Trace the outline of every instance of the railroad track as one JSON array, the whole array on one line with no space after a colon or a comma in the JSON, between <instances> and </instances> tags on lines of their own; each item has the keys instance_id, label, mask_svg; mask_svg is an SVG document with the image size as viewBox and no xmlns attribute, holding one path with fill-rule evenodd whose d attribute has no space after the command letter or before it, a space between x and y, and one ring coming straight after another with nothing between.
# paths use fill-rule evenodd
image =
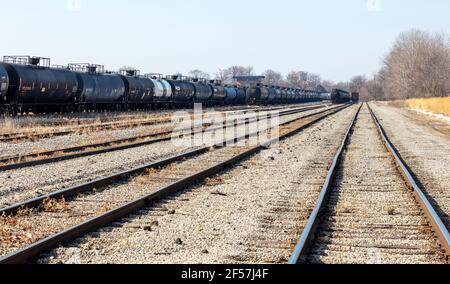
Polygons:
<instances>
[{"instance_id":1,"label":"railroad track","mask_svg":"<svg viewBox=\"0 0 450 284\"><path fill-rule=\"evenodd\" d=\"M137 127L140 126L149 126L161 124L170 123L171 121L170 116L167 116L167 118L162 118L154 119L156 118L137 120L133 120L114 122L100 123L96 123L88 125L83 125L66 128L68 129L54 131L42 132L27 132L9 133L5 133L0 135L0 142L5 143L9 143L13 142L16 143L26 141L36 141L42 139L75 134L89 133L90 132L103 130L118 130Z\"/></svg>"},{"instance_id":2,"label":"railroad track","mask_svg":"<svg viewBox=\"0 0 450 284\"><path fill-rule=\"evenodd\" d=\"M0 171L17 169L46 164L78 158L97 155L112 152L135 148L171 140L173 133L173 127L158 129L148 134L119 139L111 140L105 142L99 143L88 144L80 146L64 148L47 151L29 153L24 155L20 154L12 156L0 157ZM211 131L216 131L220 129L224 129L229 126L238 126L258 121L262 118L265 119L270 112L268 113L263 113L256 118L252 119L243 119L243 122L232 122L222 126L211 128L209 124L204 125L199 129L190 128L185 130L185 132L189 131L192 136L200 132ZM327 107L324 105L317 105L319 106L304 107L280 112L279 115L281 117Z\"/></svg>"},{"instance_id":3,"label":"railroad track","mask_svg":"<svg viewBox=\"0 0 450 284\"><path fill-rule=\"evenodd\" d=\"M116 130L128 129L131 128L145 126L150 126L171 123L172 121L172 114L169 113L159 118L140 119L134 120L96 123L92 124L69 127L63 130L44 132L28 132L6 133L0 134L0 143L9 143L14 142L14 143L26 141L35 141L42 139L69 135L79 133L87 133L95 131ZM239 111L246 113L250 111L260 112L270 110L277 110L282 108L280 107L274 107L276 108L258 109L250 109L246 108L230 111L222 111L218 113L238 112Z\"/></svg>"},{"instance_id":4,"label":"railroad track","mask_svg":"<svg viewBox=\"0 0 450 284\"><path fill-rule=\"evenodd\" d=\"M222 141L224 146L204 147L154 163L145 165L114 175L66 189L5 208L0 211L4 223L10 224L9 231L2 233L3 238L0 249L4 257L0 259L0 263L24 263L35 260L41 254L87 233L108 225L159 200L181 191L190 186L209 177L213 176L275 143L280 139L285 139L311 126L320 121L349 107L348 105L295 118L284 123L280 127L280 136L258 145L254 146L248 144L249 139L258 133L268 131L265 129L243 136ZM226 143L237 141L248 141L240 147L230 146Z\"/></svg>"},{"instance_id":5,"label":"railroad track","mask_svg":"<svg viewBox=\"0 0 450 284\"><path fill-rule=\"evenodd\" d=\"M390 141L377 118L368 105L359 111L350 126L331 166L318 200L301 235L290 260L290 264L332 263L336 264L353 263L448 263L450 252L450 235L435 210L417 185L412 175Z\"/></svg>"}]
</instances>

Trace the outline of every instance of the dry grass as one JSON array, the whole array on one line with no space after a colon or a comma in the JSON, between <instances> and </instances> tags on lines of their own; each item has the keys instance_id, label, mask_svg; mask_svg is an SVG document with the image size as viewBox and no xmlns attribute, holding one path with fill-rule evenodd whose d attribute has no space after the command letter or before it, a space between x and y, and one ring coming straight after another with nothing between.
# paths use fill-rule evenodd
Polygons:
<instances>
[{"instance_id":1,"label":"dry grass","mask_svg":"<svg viewBox=\"0 0 450 284\"><path fill-rule=\"evenodd\" d=\"M412 99L408 100L405 102L407 106L411 108L438 114L444 115L450 117L450 97L446 97L448 98L434 98L416 99Z\"/></svg>"},{"instance_id":2,"label":"dry grass","mask_svg":"<svg viewBox=\"0 0 450 284\"><path fill-rule=\"evenodd\" d=\"M14 133L18 134L22 134L26 137L19 138L11 143L18 143L27 140L33 141L40 140L34 136L44 134L51 138L53 132L69 131L73 134L80 135L109 130L112 131L139 127L144 125L148 125L149 122L154 125L172 122L173 113L163 114L158 113L154 114L145 114L119 115L116 117L106 117L98 115L98 116L91 118L86 121L76 118L71 119L62 117L58 118L62 121L57 123L47 124L44 122L36 121L36 119L31 117L26 119L26 123L19 123L16 119L7 118L0 122L0 133L6 133L10 134ZM143 134L154 134L164 129L164 131L171 131L173 128L162 128L148 131ZM207 126L211 124L206 124Z\"/></svg>"},{"instance_id":3,"label":"dry grass","mask_svg":"<svg viewBox=\"0 0 450 284\"><path fill-rule=\"evenodd\" d=\"M40 154L44 152L47 152L52 151L50 149L46 148L37 148L39 149L35 149L28 154L34 155L35 154Z\"/></svg>"},{"instance_id":4,"label":"dry grass","mask_svg":"<svg viewBox=\"0 0 450 284\"><path fill-rule=\"evenodd\" d=\"M86 140L87 143L84 145L97 144L106 143L112 141L117 140L116 137L115 137L110 134L103 134L105 135L101 135L94 137L90 137L89 140Z\"/></svg>"},{"instance_id":5,"label":"dry grass","mask_svg":"<svg viewBox=\"0 0 450 284\"><path fill-rule=\"evenodd\" d=\"M387 206L386 208L385 206L385 210L389 216L391 216L395 215L396 210L395 209L395 208L391 206Z\"/></svg>"},{"instance_id":6,"label":"dry grass","mask_svg":"<svg viewBox=\"0 0 450 284\"><path fill-rule=\"evenodd\" d=\"M243 163L244 168L247 169L258 165L258 161L259 162L261 161L258 159L262 159L259 157L254 157L248 160Z\"/></svg>"},{"instance_id":7,"label":"dry grass","mask_svg":"<svg viewBox=\"0 0 450 284\"><path fill-rule=\"evenodd\" d=\"M68 206L63 196L59 199L52 199L48 198L44 200L41 206L43 211L45 212L54 213L58 213L66 211L68 208Z\"/></svg>"},{"instance_id":8,"label":"dry grass","mask_svg":"<svg viewBox=\"0 0 450 284\"><path fill-rule=\"evenodd\" d=\"M19 135L22 134L27 137L31 137L36 134L44 134L58 130L58 126L45 126L37 124L33 125L20 125L15 119L9 118L5 118L5 120L1 123L0 124L0 133L3 134L15 134Z\"/></svg>"},{"instance_id":9,"label":"dry grass","mask_svg":"<svg viewBox=\"0 0 450 284\"><path fill-rule=\"evenodd\" d=\"M350 204L347 202L343 202L339 204L336 209L338 213L342 213L347 214L352 212L351 208L351 204Z\"/></svg>"},{"instance_id":10,"label":"dry grass","mask_svg":"<svg viewBox=\"0 0 450 284\"><path fill-rule=\"evenodd\" d=\"M159 172L158 169L152 168L151 169L147 169L144 174L148 176L157 174Z\"/></svg>"},{"instance_id":11,"label":"dry grass","mask_svg":"<svg viewBox=\"0 0 450 284\"><path fill-rule=\"evenodd\" d=\"M149 180L149 178L150 177L141 175L134 178L134 181L136 184L143 185L147 184Z\"/></svg>"},{"instance_id":12,"label":"dry grass","mask_svg":"<svg viewBox=\"0 0 450 284\"><path fill-rule=\"evenodd\" d=\"M136 176L133 181L138 184L143 185L147 184L150 180L151 182L151 178L158 174L160 171L160 170L152 168L150 169L148 169L141 175Z\"/></svg>"},{"instance_id":13,"label":"dry grass","mask_svg":"<svg viewBox=\"0 0 450 284\"><path fill-rule=\"evenodd\" d=\"M110 211L112 208L112 206L105 204L103 204L100 208L100 210L98 210L102 213L105 213Z\"/></svg>"},{"instance_id":14,"label":"dry grass","mask_svg":"<svg viewBox=\"0 0 450 284\"><path fill-rule=\"evenodd\" d=\"M16 128L16 126L14 120L10 118L5 118L3 122L3 123L0 124L0 133L8 133L13 132Z\"/></svg>"},{"instance_id":15,"label":"dry grass","mask_svg":"<svg viewBox=\"0 0 450 284\"><path fill-rule=\"evenodd\" d=\"M150 121L158 121L154 124L160 123L160 121L165 121L170 122L170 120L161 118L154 115L143 115L134 117L132 116L114 118L114 119L109 118L104 121L99 117L89 121L81 121L77 119L73 119L61 122L61 123L53 125L44 125L38 122L30 122L23 125L18 124L14 119L7 118L0 123L0 133L20 133L25 135L25 139L31 140L36 138L34 136L38 134L48 134L49 138L53 137L50 133L62 131L70 131L74 134L80 135L106 130L120 130L122 129L138 127ZM18 141L23 140L23 139L18 139Z\"/></svg>"},{"instance_id":16,"label":"dry grass","mask_svg":"<svg viewBox=\"0 0 450 284\"><path fill-rule=\"evenodd\" d=\"M11 216L1 215L0 218L0 240L3 245L10 246L14 246L26 244L30 244L36 240L31 233L31 228L20 223L19 219L15 216Z\"/></svg>"}]
</instances>

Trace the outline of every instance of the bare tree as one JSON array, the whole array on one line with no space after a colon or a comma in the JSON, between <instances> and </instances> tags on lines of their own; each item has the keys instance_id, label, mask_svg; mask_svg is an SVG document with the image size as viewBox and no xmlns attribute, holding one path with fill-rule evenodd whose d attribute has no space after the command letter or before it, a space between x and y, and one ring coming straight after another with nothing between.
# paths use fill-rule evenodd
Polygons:
<instances>
[{"instance_id":1,"label":"bare tree","mask_svg":"<svg viewBox=\"0 0 450 284\"><path fill-rule=\"evenodd\" d=\"M251 66L246 67L240 66L233 66L229 68L229 71L232 77L239 76L250 76L254 74L254 68Z\"/></svg>"},{"instance_id":2,"label":"bare tree","mask_svg":"<svg viewBox=\"0 0 450 284\"><path fill-rule=\"evenodd\" d=\"M234 77L239 76L249 76L254 74L254 68L251 66L246 67L240 66L233 66L226 69L219 69L219 70L216 74L216 79L220 80L225 84L231 84L235 83Z\"/></svg>"},{"instance_id":3,"label":"bare tree","mask_svg":"<svg viewBox=\"0 0 450 284\"><path fill-rule=\"evenodd\" d=\"M336 88L347 89L351 91L359 91L363 100L382 100L405 99L419 97L433 97L450 96L450 36L443 34L434 34L418 30L412 30L400 34L396 40L390 52L383 60L383 65L381 69L372 79L368 80L363 76L355 76L349 83L341 82L335 85Z\"/></svg>"},{"instance_id":4,"label":"bare tree","mask_svg":"<svg viewBox=\"0 0 450 284\"><path fill-rule=\"evenodd\" d=\"M348 82L340 82L336 83L333 87L333 89L349 90L350 88L350 83Z\"/></svg>"},{"instance_id":5,"label":"bare tree","mask_svg":"<svg viewBox=\"0 0 450 284\"><path fill-rule=\"evenodd\" d=\"M298 74L301 81L304 82L308 81L309 73L304 71L299 71Z\"/></svg>"},{"instance_id":6,"label":"bare tree","mask_svg":"<svg viewBox=\"0 0 450 284\"><path fill-rule=\"evenodd\" d=\"M366 84L367 83L367 79L365 75L360 75L353 77L350 82L350 88L349 88L351 92L358 92L360 93Z\"/></svg>"},{"instance_id":7,"label":"bare tree","mask_svg":"<svg viewBox=\"0 0 450 284\"><path fill-rule=\"evenodd\" d=\"M321 87L322 85L326 90L326 91L331 93L332 90L335 84L333 81L325 80L324 79L321 83Z\"/></svg>"},{"instance_id":8,"label":"bare tree","mask_svg":"<svg viewBox=\"0 0 450 284\"><path fill-rule=\"evenodd\" d=\"M218 80L219 80L225 84L232 83L228 81L232 80L228 69L219 69L215 76L215 79Z\"/></svg>"},{"instance_id":9,"label":"bare tree","mask_svg":"<svg viewBox=\"0 0 450 284\"><path fill-rule=\"evenodd\" d=\"M450 94L450 48L448 36L440 34L431 34L417 29L401 34L397 39L392 50L384 60L385 75L384 73L384 86L385 92L389 99L406 99L414 97L432 97L446 96Z\"/></svg>"},{"instance_id":10,"label":"bare tree","mask_svg":"<svg viewBox=\"0 0 450 284\"><path fill-rule=\"evenodd\" d=\"M211 75L201 70L196 69L189 72L188 75L189 76L193 78L206 79L210 79Z\"/></svg>"},{"instance_id":11,"label":"bare tree","mask_svg":"<svg viewBox=\"0 0 450 284\"><path fill-rule=\"evenodd\" d=\"M367 81L361 91L360 90L361 100L365 101L378 100L384 100L386 99L384 91L384 80L383 76L384 70L381 70L380 72L374 75L373 79Z\"/></svg>"},{"instance_id":12,"label":"bare tree","mask_svg":"<svg viewBox=\"0 0 450 284\"><path fill-rule=\"evenodd\" d=\"M289 86L290 87L297 88L301 88L302 86L302 81L300 75L300 73L295 71L291 71L286 77L286 81Z\"/></svg>"},{"instance_id":13,"label":"bare tree","mask_svg":"<svg viewBox=\"0 0 450 284\"><path fill-rule=\"evenodd\" d=\"M307 79L305 84L305 88L308 89L312 90L316 90L321 83L322 81L322 79L320 75L311 73L308 73Z\"/></svg>"},{"instance_id":14,"label":"bare tree","mask_svg":"<svg viewBox=\"0 0 450 284\"><path fill-rule=\"evenodd\" d=\"M283 77L281 73L269 69L269 70L264 71L262 75L266 77L265 78L263 81L264 84L271 85L280 85L284 84L283 79Z\"/></svg>"},{"instance_id":15,"label":"bare tree","mask_svg":"<svg viewBox=\"0 0 450 284\"><path fill-rule=\"evenodd\" d=\"M318 88L319 84L320 86L322 82L321 76L316 74L306 72L302 71L292 71L287 75L286 80L288 85L292 87L308 89L314 90Z\"/></svg>"}]
</instances>

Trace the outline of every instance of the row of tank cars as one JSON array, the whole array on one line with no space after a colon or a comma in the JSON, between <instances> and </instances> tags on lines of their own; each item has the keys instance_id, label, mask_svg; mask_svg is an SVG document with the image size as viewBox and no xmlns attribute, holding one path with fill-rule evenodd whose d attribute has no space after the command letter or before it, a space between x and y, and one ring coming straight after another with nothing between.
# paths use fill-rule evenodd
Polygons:
<instances>
[{"instance_id":1,"label":"row of tank cars","mask_svg":"<svg viewBox=\"0 0 450 284\"><path fill-rule=\"evenodd\" d=\"M313 91L272 86L265 86L259 85L247 88L223 85L218 81L210 81L193 78L187 78L180 75L163 77L159 74L147 74L142 76L138 70L122 70L116 73L105 71L103 65L87 64L70 64L66 66L56 66L50 67L50 59L41 57L19 56L5 56L3 62L0 62L0 112L9 114L27 113L69 112L91 110L137 110L161 108L169 108L178 106L189 107L196 103L201 103L208 106L219 105L270 104L291 104L321 101L325 98L321 93Z\"/></svg>"}]
</instances>

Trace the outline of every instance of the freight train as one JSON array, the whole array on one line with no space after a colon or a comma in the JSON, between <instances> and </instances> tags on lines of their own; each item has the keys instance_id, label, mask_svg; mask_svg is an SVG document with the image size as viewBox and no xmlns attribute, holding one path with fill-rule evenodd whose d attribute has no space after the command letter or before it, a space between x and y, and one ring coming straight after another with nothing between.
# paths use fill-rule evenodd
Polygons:
<instances>
[{"instance_id":1,"label":"freight train","mask_svg":"<svg viewBox=\"0 0 450 284\"><path fill-rule=\"evenodd\" d=\"M357 92L353 92L352 95L352 102L354 103L358 103L360 99L360 94Z\"/></svg>"},{"instance_id":2,"label":"freight train","mask_svg":"<svg viewBox=\"0 0 450 284\"><path fill-rule=\"evenodd\" d=\"M331 99L333 103L358 103L360 98L360 94L356 92L351 93L347 91L339 89L333 89L331 95Z\"/></svg>"},{"instance_id":3,"label":"freight train","mask_svg":"<svg viewBox=\"0 0 450 284\"><path fill-rule=\"evenodd\" d=\"M338 89L333 89L331 95L331 99L333 103L343 103L350 102L351 100L351 94L348 92L344 90Z\"/></svg>"},{"instance_id":4,"label":"freight train","mask_svg":"<svg viewBox=\"0 0 450 284\"><path fill-rule=\"evenodd\" d=\"M56 66L50 67L50 59L41 57L19 56L5 56L3 62L0 62L0 113L9 113L14 115L18 113L38 113L110 110L138 110L162 108L189 107L196 103L201 103L208 106L220 105L269 104L290 104L321 101L322 97L320 92L275 86L259 85L247 88L227 85L222 85L220 81L209 81L202 79L184 77L180 75L163 77L159 74L149 74L141 75L139 71L130 69L122 70L118 73L105 71L103 66L92 64L70 64L66 66Z\"/></svg>"}]
</instances>

